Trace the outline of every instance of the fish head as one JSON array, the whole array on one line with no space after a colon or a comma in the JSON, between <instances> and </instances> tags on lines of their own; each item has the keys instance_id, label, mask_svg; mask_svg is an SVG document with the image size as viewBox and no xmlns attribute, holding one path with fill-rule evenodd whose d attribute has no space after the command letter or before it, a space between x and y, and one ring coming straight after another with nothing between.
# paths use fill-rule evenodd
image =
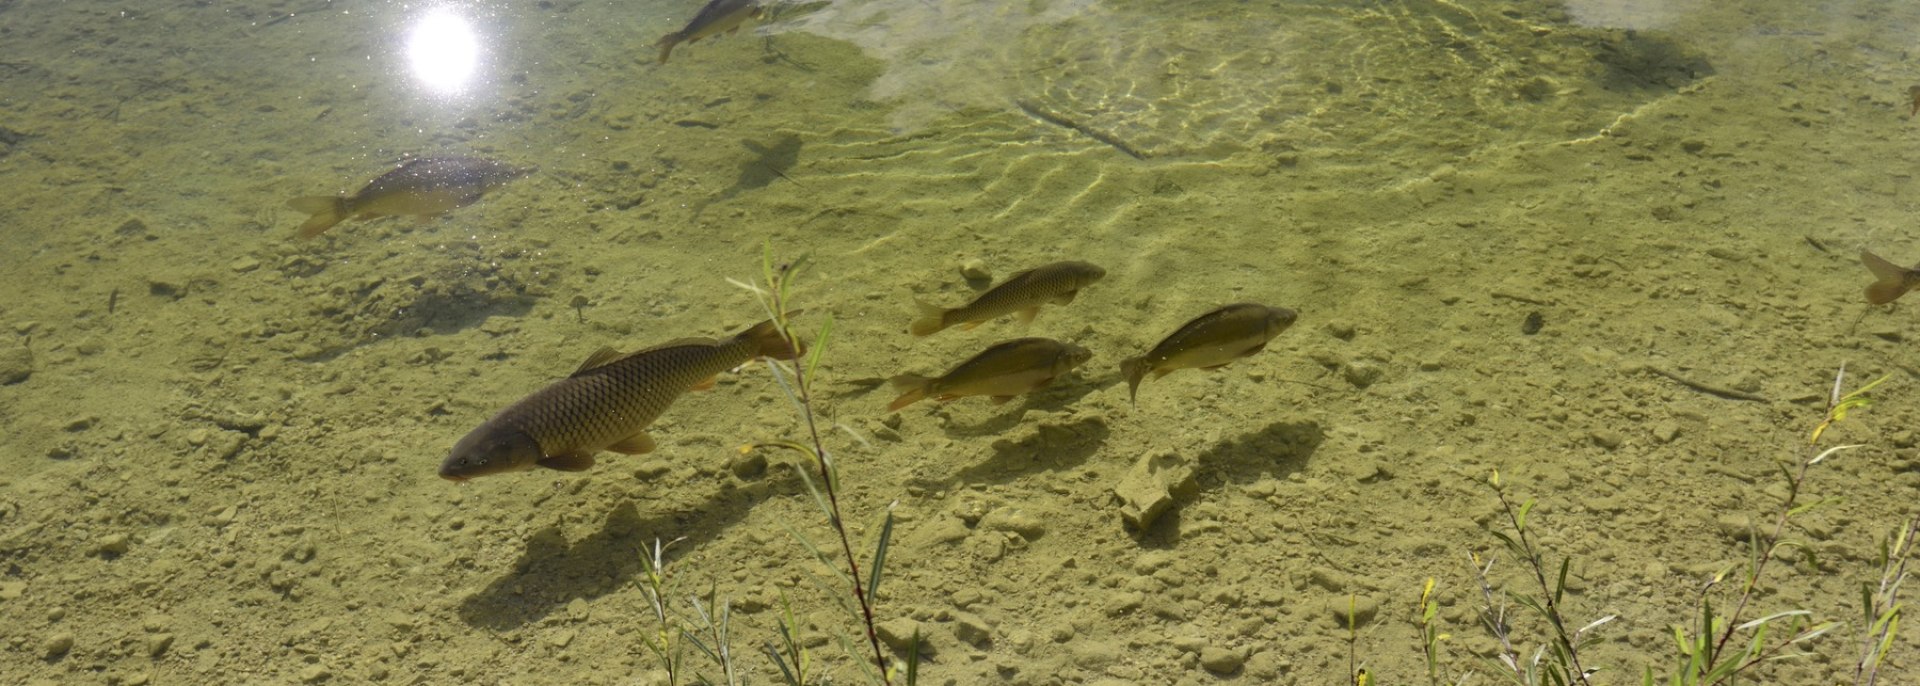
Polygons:
<instances>
[{"instance_id":1,"label":"fish head","mask_svg":"<svg viewBox=\"0 0 1920 686\"><path fill-rule=\"evenodd\" d=\"M479 476L531 469L543 455L540 445L525 432L513 427L496 425L489 423L478 428L459 441L439 468L439 475L447 480L460 481Z\"/></svg>"},{"instance_id":2,"label":"fish head","mask_svg":"<svg viewBox=\"0 0 1920 686\"><path fill-rule=\"evenodd\" d=\"M1106 274L1106 269L1090 263L1080 263L1080 267L1079 282L1083 285L1094 283L1102 279Z\"/></svg>"},{"instance_id":3,"label":"fish head","mask_svg":"<svg viewBox=\"0 0 1920 686\"><path fill-rule=\"evenodd\" d=\"M1060 371L1065 372L1081 365L1090 360L1093 355L1089 348L1073 344L1064 344L1064 349L1058 363Z\"/></svg>"},{"instance_id":4,"label":"fish head","mask_svg":"<svg viewBox=\"0 0 1920 686\"><path fill-rule=\"evenodd\" d=\"M1270 307L1266 321L1266 331L1269 338L1276 336L1294 324L1297 319L1297 312L1291 309L1276 307Z\"/></svg>"}]
</instances>

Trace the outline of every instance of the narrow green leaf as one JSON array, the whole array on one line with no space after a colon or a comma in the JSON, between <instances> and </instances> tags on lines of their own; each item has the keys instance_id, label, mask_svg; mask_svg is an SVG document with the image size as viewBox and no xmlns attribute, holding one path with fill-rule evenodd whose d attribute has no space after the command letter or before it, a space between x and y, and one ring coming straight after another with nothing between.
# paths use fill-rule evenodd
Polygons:
<instances>
[{"instance_id":1,"label":"narrow green leaf","mask_svg":"<svg viewBox=\"0 0 1920 686\"><path fill-rule=\"evenodd\" d=\"M1557 579L1554 589L1554 605L1560 604L1563 598L1566 586L1566 581L1569 570L1570 562L1570 558L1563 557L1558 573Z\"/></svg>"},{"instance_id":2,"label":"narrow green leaf","mask_svg":"<svg viewBox=\"0 0 1920 686\"><path fill-rule=\"evenodd\" d=\"M832 328L833 321L831 317L826 317L808 353L808 358L806 364L806 377L810 386L816 378L818 366L827 347Z\"/></svg>"},{"instance_id":3,"label":"narrow green leaf","mask_svg":"<svg viewBox=\"0 0 1920 686\"><path fill-rule=\"evenodd\" d=\"M1515 517L1515 527L1517 531L1524 532L1527 517L1530 511L1536 504L1536 500L1532 499L1528 499L1522 503Z\"/></svg>"},{"instance_id":4,"label":"narrow green leaf","mask_svg":"<svg viewBox=\"0 0 1920 686\"><path fill-rule=\"evenodd\" d=\"M890 507L885 516L885 520L875 549L875 553L869 571L867 595L869 602L877 602L878 592L880 585L894 523L894 518Z\"/></svg>"}]
</instances>

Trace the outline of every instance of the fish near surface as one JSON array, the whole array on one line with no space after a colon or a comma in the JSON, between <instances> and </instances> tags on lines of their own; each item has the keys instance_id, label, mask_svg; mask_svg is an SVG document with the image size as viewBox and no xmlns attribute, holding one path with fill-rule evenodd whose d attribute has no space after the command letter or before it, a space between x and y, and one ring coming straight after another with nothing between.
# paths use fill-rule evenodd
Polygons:
<instances>
[{"instance_id":1,"label":"fish near surface","mask_svg":"<svg viewBox=\"0 0 1920 686\"><path fill-rule=\"evenodd\" d=\"M780 333L773 321L766 321L724 340L697 338L682 339L625 355L604 347L589 357L574 374L513 403L461 439L438 469L441 477L456 481L492 474L542 467L566 471L580 471L592 467L595 454L607 450L628 454L649 453L655 446L646 429L685 391L711 387L716 375L757 358L794 359L799 353Z\"/></svg>"},{"instance_id":2,"label":"fish near surface","mask_svg":"<svg viewBox=\"0 0 1920 686\"><path fill-rule=\"evenodd\" d=\"M1217 369L1233 361L1262 351L1267 343L1294 323L1298 314L1292 310L1251 303L1239 303L1225 306L1202 315L1186 323L1144 355L1124 360L1120 366L1129 383L1130 401L1136 400L1138 386L1150 371L1157 379L1177 370L1194 368Z\"/></svg>"},{"instance_id":3,"label":"fish near surface","mask_svg":"<svg viewBox=\"0 0 1920 686\"><path fill-rule=\"evenodd\" d=\"M890 380L902 394L888 406L888 411L896 411L930 396L941 402L969 396L989 396L997 403L1004 403L1016 396L1046 387L1055 380L1091 358L1091 352L1084 347L1044 338L1020 338L996 344L955 367L944 375L934 378L913 374L899 375Z\"/></svg>"},{"instance_id":4,"label":"fish near surface","mask_svg":"<svg viewBox=\"0 0 1920 686\"><path fill-rule=\"evenodd\" d=\"M1064 261L1044 265L1016 274L959 308L943 308L916 301L921 316L909 326L914 336L927 336L953 326L962 325L964 329L971 329L982 323L1007 314L1018 313L1022 322L1031 322L1043 304L1067 304L1073 302L1079 290L1104 278L1105 270L1090 263L1078 261Z\"/></svg>"},{"instance_id":5,"label":"fish near surface","mask_svg":"<svg viewBox=\"0 0 1920 686\"><path fill-rule=\"evenodd\" d=\"M1861 253L1862 263L1870 270L1877 280L1866 288L1865 295L1869 304L1878 305L1892 302L1920 285L1920 264L1912 268L1901 267L1864 249Z\"/></svg>"},{"instance_id":6,"label":"fish near surface","mask_svg":"<svg viewBox=\"0 0 1920 686\"><path fill-rule=\"evenodd\" d=\"M314 238L347 218L366 219L384 216L404 215L434 217L475 202L488 192L535 171L532 167L523 168L492 160L468 157L414 158L376 178L352 195L298 197L287 202L288 207L312 215L296 232L301 239Z\"/></svg>"},{"instance_id":7,"label":"fish near surface","mask_svg":"<svg viewBox=\"0 0 1920 686\"><path fill-rule=\"evenodd\" d=\"M762 11L757 0L710 0L686 26L679 31L665 35L655 43L659 51L658 63L663 64L668 62L672 48L681 43L694 43L701 39L724 33L734 33L749 19L761 17Z\"/></svg>"}]
</instances>

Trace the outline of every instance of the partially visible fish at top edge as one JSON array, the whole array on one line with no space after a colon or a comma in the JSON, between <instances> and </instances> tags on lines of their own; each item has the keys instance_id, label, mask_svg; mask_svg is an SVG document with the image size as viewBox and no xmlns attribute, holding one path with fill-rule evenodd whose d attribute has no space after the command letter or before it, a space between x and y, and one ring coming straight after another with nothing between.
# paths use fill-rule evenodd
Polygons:
<instances>
[{"instance_id":1,"label":"partially visible fish at top edge","mask_svg":"<svg viewBox=\"0 0 1920 686\"><path fill-rule=\"evenodd\" d=\"M710 0L685 27L676 32L665 35L655 44L659 51L657 63L666 64L674 47L681 43L694 43L701 39L724 33L730 34L737 31L748 19L762 17L762 8L757 0Z\"/></svg>"}]
</instances>

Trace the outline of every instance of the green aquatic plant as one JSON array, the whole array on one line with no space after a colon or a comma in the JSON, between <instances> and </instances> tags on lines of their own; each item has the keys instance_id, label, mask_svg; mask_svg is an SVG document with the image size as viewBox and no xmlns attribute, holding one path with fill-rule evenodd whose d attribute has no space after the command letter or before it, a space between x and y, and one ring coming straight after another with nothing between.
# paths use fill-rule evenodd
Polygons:
<instances>
[{"instance_id":1,"label":"green aquatic plant","mask_svg":"<svg viewBox=\"0 0 1920 686\"><path fill-rule=\"evenodd\" d=\"M832 333L832 320L826 317L801 358L795 360L790 368L768 359L767 365L801 418L806 439L765 441L747 447L784 449L803 457L808 467L796 470L832 531L838 554L814 544L808 537L794 530L795 539L837 577L835 585L821 584L863 628L866 641L864 650L843 634L839 635L843 648L854 657L871 650L871 657L856 660L868 682L890 686L895 683L917 683L920 637L916 632L907 647L904 665L890 660L880 638L874 606L881 586L894 523L891 506L884 511L869 563L863 570L841 508L838 468L823 439L814 391L814 382ZM758 283L732 282L754 293L783 337L797 348L801 340L791 318L800 312L792 307L791 288L805 265L804 259L776 264L770 244L763 248L762 272ZM781 620L781 644L767 643L763 650L777 665L785 682L794 686L807 684L810 658L793 638L799 631L789 608Z\"/></svg>"},{"instance_id":2,"label":"green aquatic plant","mask_svg":"<svg viewBox=\"0 0 1920 686\"><path fill-rule=\"evenodd\" d=\"M1861 636L1861 652L1854 671L1854 683L1858 686L1875 686L1880 668L1897 637L1903 610L1899 597L1900 588L1908 576L1907 564L1914 558L1916 534L1920 534L1920 516L1915 516L1890 536L1883 539L1875 562L1882 570L1878 584L1862 583L1861 598L1863 617Z\"/></svg>"},{"instance_id":3,"label":"green aquatic plant","mask_svg":"<svg viewBox=\"0 0 1920 686\"><path fill-rule=\"evenodd\" d=\"M1517 504L1508 496L1497 469L1488 482L1501 505L1512 533L1496 530L1490 532L1503 543L1511 556L1523 564L1533 583L1533 592L1506 591L1502 596L1520 604L1546 622L1552 632L1533 652L1530 658L1523 658L1511 641L1505 601L1497 599L1488 576L1494 563L1490 556L1483 565L1477 555L1473 557L1475 572L1487 605L1483 608L1482 620L1501 643L1498 673L1519 686L1590 686L1589 677L1600 670L1584 666L1579 654L1597 640L1590 632L1616 619L1616 614L1602 617L1570 632L1564 604L1572 558L1563 556L1555 567L1530 535L1528 517L1538 501L1529 498ZM1547 570L1557 568L1551 575Z\"/></svg>"},{"instance_id":4,"label":"green aquatic plant","mask_svg":"<svg viewBox=\"0 0 1920 686\"><path fill-rule=\"evenodd\" d=\"M1748 532L1748 560L1738 578L1740 589L1729 614L1717 616L1713 604L1714 592L1736 569L1732 566L1722 570L1700 589L1692 624L1672 627L1679 661L1664 681L1671 686L1728 684L1765 662L1803 656L1810 642L1832 631L1840 623L1816 621L1812 612L1802 609L1780 611L1744 621L1770 563L1783 553L1798 552L1816 567L1820 564L1809 547L1786 537L1789 524L1795 518L1836 501L1829 499L1800 502L1810 469L1831 457L1864 446L1853 444L1820 449L1820 441L1830 428L1847 418L1849 412L1872 405L1866 393L1890 378L1885 376L1844 394L1846 374L1844 364L1835 376L1823 417L1809 434L1807 450L1810 456L1780 468L1788 491L1768 530ZM1887 633L1896 630L1897 606L1891 599L1899 584L1889 586L1888 606L1878 614L1888 616ZM1875 602L1867 593L1868 635L1875 634ZM1642 680L1648 686L1658 683L1650 667Z\"/></svg>"},{"instance_id":5,"label":"green aquatic plant","mask_svg":"<svg viewBox=\"0 0 1920 686\"><path fill-rule=\"evenodd\" d=\"M712 590L704 597L690 594L685 601L690 614L673 611L669 593L670 584L664 557L665 549L680 539L664 543L656 539L650 549L644 549L641 558L643 574L637 582L646 598L656 627L641 636L642 645L654 659L668 686L678 685L691 672L692 682L705 685L720 684L735 686L743 683L731 652L731 604ZM686 659L686 648L691 644L721 674L718 680L689 665Z\"/></svg>"}]
</instances>

